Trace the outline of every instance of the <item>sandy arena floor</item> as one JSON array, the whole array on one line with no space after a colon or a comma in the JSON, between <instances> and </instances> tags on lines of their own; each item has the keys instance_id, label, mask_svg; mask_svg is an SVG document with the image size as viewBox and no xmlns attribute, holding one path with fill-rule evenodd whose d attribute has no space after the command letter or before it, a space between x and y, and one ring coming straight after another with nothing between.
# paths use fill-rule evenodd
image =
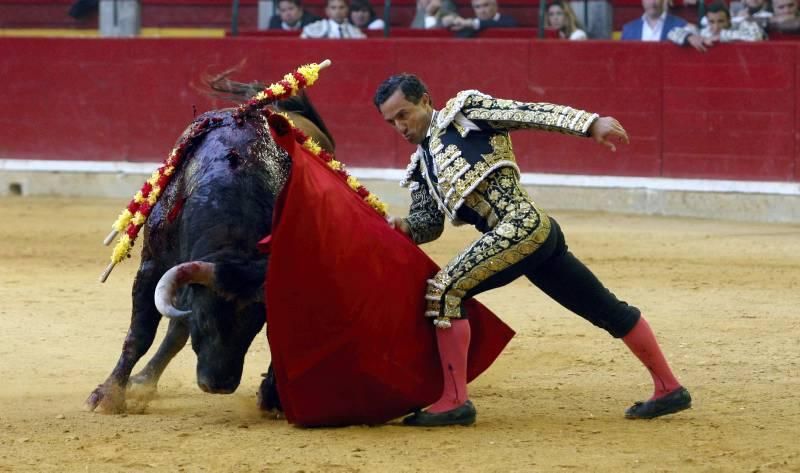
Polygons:
<instances>
[{"instance_id":1,"label":"sandy arena floor","mask_svg":"<svg viewBox=\"0 0 800 473\"><path fill-rule=\"evenodd\" d=\"M565 231L571 248L619 295L643 309L676 371L696 399L693 410L652 421L628 421L622 415L627 405L650 394L650 377L622 344L562 309L523 280L480 297L519 333L493 367L471 386L471 396L480 413L476 427L416 430L394 423L383 426L308 430L262 416L255 405L255 393L269 357L265 336L256 340L248 357L242 384L233 396L203 394L194 382L194 354L188 346L167 370L160 384L160 394L142 413L117 416L86 413L81 406L91 390L107 376L117 358L129 322L130 288L138 261L122 263L103 286L96 281L111 251L100 243L125 201L0 197L0 471L220 471L355 472L465 471L486 472L800 472L800 343L800 226L737 223L700 220L554 212ZM449 229L441 240L424 248L441 264L476 235L472 229Z\"/></svg>"}]
</instances>

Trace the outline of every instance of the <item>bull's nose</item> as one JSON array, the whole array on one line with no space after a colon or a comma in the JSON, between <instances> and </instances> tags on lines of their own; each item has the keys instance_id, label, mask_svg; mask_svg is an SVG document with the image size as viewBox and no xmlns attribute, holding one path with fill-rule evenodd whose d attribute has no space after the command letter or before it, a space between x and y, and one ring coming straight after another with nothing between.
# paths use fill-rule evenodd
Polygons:
<instances>
[{"instance_id":1,"label":"bull's nose","mask_svg":"<svg viewBox=\"0 0 800 473\"><path fill-rule=\"evenodd\" d=\"M236 388L232 388L223 386L212 386L207 383L202 381L198 381L198 385L203 392L214 394L230 394L234 392Z\"/></svg>"}]
</instances>

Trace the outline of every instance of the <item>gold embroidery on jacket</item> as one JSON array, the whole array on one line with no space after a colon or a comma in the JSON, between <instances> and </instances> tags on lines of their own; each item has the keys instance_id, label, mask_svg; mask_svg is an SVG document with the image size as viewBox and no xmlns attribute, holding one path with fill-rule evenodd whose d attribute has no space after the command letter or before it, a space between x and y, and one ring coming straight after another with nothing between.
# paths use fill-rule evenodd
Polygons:
<instances>
[{"instance_id":1,"label":"gold embroidery on jacket","mask_svg":"<svg viewBox=\"0 0 800 473\"><path fill-rule=\"evenodd\" d=\"M465 90L460 92L454 97L448 100L442 110L438 113L433 121L436 127L445 128L452 123L457 113L461 111L465 104L473 100L480 98L486 98L491 99L491 97L476 90Z\"/></svg>"},{"instance_id":2,"label":"gold embroidery on jacket","mask_svg":"<svg viewBox=\"0 0 800 473\"><path fill-rule=\"evenodd\" d=\"M497 224L442 268L433 279L434 283L429 285L427 294L428 304L426 313L430 316L443 316L457 318L461 316L461 302L465 294L490 277L508 268L534 253L548 237L551 228L549 218L531 202L526 192L520 187L514 169L502 168L489 175L466 199L472 209L481 214L494 214Z\"/></svg>"},{"instance_id":3,"label":"gold embroidery on jacket","mask_svg":"<svg viewBox=\"0 0 800 473\"><path fill-rule=\"evenodd\" d=\"M464 200L464 205L470 208L477 213L479 217L485 221L488 228L493 228L497 225L498 218L496 213L486 199L481 196L485 193L488 187L488 183L484 180L477 187L475 191L467 195Z\"/></svg>"},{"instance_id":4,"label":"gold embroidery on jacket","mask_svg":"<svg viewBox=\"0 0 800 473\"><path fill-rule=\"evenodd\" d=\"M454 167L459 168L468 165L463 159L460 159L461 151L457 146L450 144L442 152L435 155L434 158L437 168L439 171L439 181L443 178L448 181L452 181L452 176L455 171L450 171Z\"/></svg>"},{"instance_id":5,"label":"gold embroidery on jacket","mask_svg":"<svg viewBox=\"0 0 800 473\"><path fill-rule=\"evenodd\" d=\"M468 101L463 112L466 117L471 120L482 120L495 123L490 125L501 128L520 129L531 128L584 136L588 133L589 123L595 119L596 115L567 106L557 105L546 103L527 103L496 99L481 99L478 104L477 100Z\"/></svg>"},{"instance_id":6,"label":"gold embroidery on jacket","mask_svg":"<svg viewBox=\"0 0 800 473\"><path fill-rule=\"evenodd\" d=\"M431 135L428 150L431 155L433 171L437 178L432 194L442 209L455 224L460 224L455 214L471 191L490 173L505 166L518 172L508 132L515 129L531 128L549 130L578 135L587 135L590 124L598 116L571 107L545 103L529 103L493 98L474 90L460 92L432 117ZM461 112L467 120L484 121L483 129L488 126L496 131L496 135L491 138L492 152L482 155L482 161L471 163L478 160L469 155L469 161L462 156L457 143L444 146L442 139L450 124L463 137L468 129L454 119Z\"/></svg>"},{"instance_id":7,"label":"gold embroidery on jacket","mask_svg":"<svg viewBox=\"0 0 800 473\"><path fill-rule=\"evenodd\" d=\"M498 165L505 162L512 163L516 162L510 138L507 133L499 133L492 136L490 142L493 150L489 153L481 155L483 160L472 166L455 184L455 193L446 197L446 202L448 206L453 206L474 188L491 171Z\"/></svg>"},{"instance_id":8,"label":"gold embroidery on jacket","mask_svg":"<svg viewBox=\"0 0 800 473\"><path fill-rule=\"evenodd\" d=\"M467 136L466 135L468 134L468 130L463 126L455 121L454 121L450 124L452 124L458 133L462 138Z\"/></svg>"}]
</instances>

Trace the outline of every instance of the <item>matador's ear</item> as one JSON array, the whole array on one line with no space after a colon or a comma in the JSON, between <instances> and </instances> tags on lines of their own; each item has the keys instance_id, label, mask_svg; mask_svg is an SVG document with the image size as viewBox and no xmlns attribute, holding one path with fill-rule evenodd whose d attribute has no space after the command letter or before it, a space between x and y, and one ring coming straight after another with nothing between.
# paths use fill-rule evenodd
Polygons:
<instances>
[{"instance_id":1,"label":"matador's ear","mask_svg":"<svg viewBox=\"0 0 800 473\"><path fill-rule=\"evenodd\" d=\"M432 99L431 98L429 93L425 92L420 99L420 105L428 105L432 107L433 107Z\"/></svg>"}]
</instances>

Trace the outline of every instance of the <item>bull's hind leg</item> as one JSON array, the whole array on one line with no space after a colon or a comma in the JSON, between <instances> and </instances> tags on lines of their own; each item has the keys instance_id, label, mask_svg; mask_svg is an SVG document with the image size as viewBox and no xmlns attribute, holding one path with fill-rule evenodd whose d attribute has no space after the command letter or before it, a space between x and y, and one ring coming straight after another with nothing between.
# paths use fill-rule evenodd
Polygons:
<instances>
[{"instance_id":1,"label":"bull's hind leg","mask_svg":"<svg viewBox=\"0 0 800 473\"><path fill-rule=\"evenodd\" d=\"M120 413L125 411L125 389L134 366L152 345L161 316L157 310L154 301L154 291L161 274L151 260L142 261L134 283L132 293L133 304L131 322L118 362L105 382L97 387L86 400L86 406L88 410L98 409L103 412L110 413Z\"/></svg>"},{"instance_id":2,"label":"bull's hind leg","mask_svg":"<svg viewBox=\"0 0 800 473\"><path fill-rule=\"evenodd\" d=\"M147 401L156 394L158 381L169 363L175 355L183 349L190 335L190 328L188 323L183 319L171 319L164 339L155 355L140 372L130 378L129 384L129 388L134 395Z\"/></svg>"}]
</instances>

